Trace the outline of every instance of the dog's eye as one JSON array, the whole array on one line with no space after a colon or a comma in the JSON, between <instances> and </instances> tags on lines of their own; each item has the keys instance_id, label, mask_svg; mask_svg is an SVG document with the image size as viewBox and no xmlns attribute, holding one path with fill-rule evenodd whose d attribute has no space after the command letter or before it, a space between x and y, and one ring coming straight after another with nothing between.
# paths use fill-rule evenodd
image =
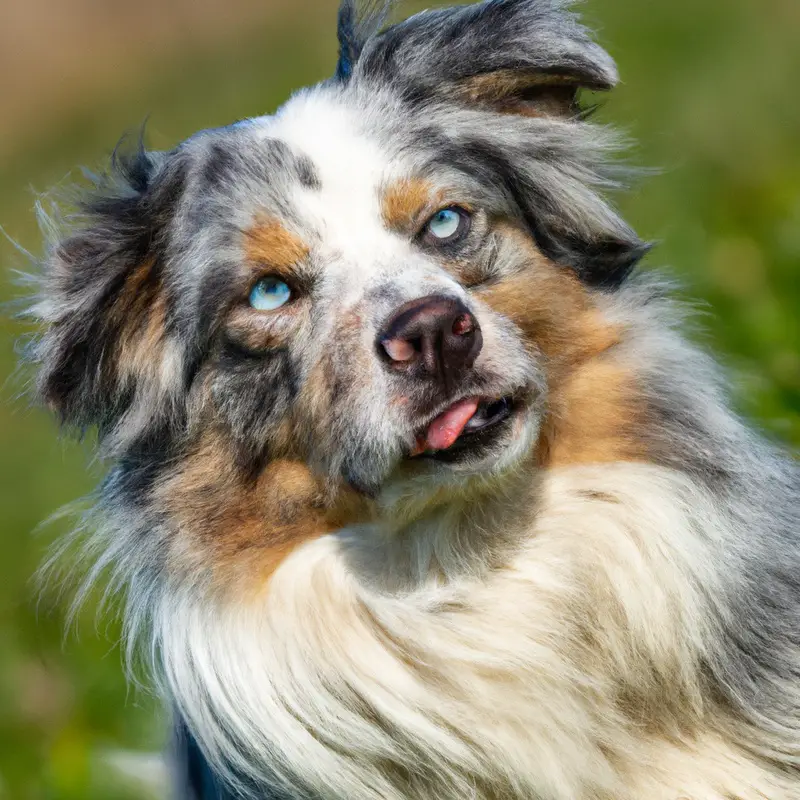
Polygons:
<instances>
[{"instance_id":1,"label":"dog's eye","mask_svg":"<svg viewBox=\"0 0 800 800\"><path fill-rule=\"evenodd\" d=\"M279 308L291 299L292 293L290 287L283 281L275 277L263 277L252 288L249 297L249 302L252 308L261 311L270 311Z\"/></svg>"},{"instance_id":2,"label":"dog's eye","mask_svg":"<svg viewBox=\"0 0 800 800\"><path fill-rule=\"evenodd\" d=\"M435 244L450 244L462 239L469 231L471 218L466 210L456 206L438 210L427 223L423 231L424 237L428 242Z\"/></svg>"}]
</instances>

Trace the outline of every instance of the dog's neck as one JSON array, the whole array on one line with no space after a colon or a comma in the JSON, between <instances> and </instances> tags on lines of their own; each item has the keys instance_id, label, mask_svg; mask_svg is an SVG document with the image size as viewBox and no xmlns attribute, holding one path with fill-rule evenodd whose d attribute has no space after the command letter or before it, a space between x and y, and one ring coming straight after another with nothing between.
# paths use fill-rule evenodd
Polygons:
<instances>
[{"instance_id":1,"label":"dog's neck","mask_svg":"<svg viewBox=\"0 0 800 800\"><path fill-rule=\"evenodd\" d=\"M431 491L429 483L417 479L390 486L374 503L372 520L358 525L347 525L336 533L343 559L363 583L387 592L405 592L428 585L439 585L469 577L486 577L489 571L508 561L520 543L521 532L530 528L537 512L539 485L543 474L532 455L521 464L501 475L464 482L459 488L444 486Z\"/></svg>"}]
</instances>

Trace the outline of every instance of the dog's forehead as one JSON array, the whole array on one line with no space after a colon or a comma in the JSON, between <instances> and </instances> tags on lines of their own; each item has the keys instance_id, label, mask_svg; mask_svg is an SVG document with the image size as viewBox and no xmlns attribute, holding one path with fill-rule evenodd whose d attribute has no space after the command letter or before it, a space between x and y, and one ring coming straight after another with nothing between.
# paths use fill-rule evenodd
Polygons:
<instances>
[{"instance_id":1,"label":"dog's forehead","mask_svg":"<svg viewBox=\"0 0 800 800\"><path fill-rule=\"evenodd\" d=\"M289 196L282 198L296 216L299 224L313 235L323 250L344 254L359 250L391 247L392 236L382 215L382 199L388 189L411 174L411 165L391 143L391 137L379 137L365 119L365 112L336 94L319 91L305 93L292 99L274 115L257 121L257 136L282 142L313 173L314 181L293 180L285 186Z\"/></svg>"}]
</instances>

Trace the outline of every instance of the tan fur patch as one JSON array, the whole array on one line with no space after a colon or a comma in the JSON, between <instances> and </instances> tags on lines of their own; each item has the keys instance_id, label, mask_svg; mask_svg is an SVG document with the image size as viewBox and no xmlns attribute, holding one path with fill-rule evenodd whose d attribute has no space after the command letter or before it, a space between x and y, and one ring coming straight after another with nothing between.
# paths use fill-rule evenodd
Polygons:
<instances>
[{"instance_id":1,"label":"tan fur patch","mask_svg":"<svg viewBox=\"0 0 800 800\"><path fill-rule=\"evenodd\" d=\"M527 235L509 225L498 225L496 231L522 255L526 265L518 272L477 291L477 295L491 307L510 319L519 327L533 347L547 358L554 378L560 378L572 367L607 350L619 341L619 331L604 320L593 302L589 292L572 271L554 264L541 253Z\"/></svg>"},{"instance_id":2,"label":"tan fur patch","mask_svg":"<svg viewBox=\"0 0 800 800\"><path fill-rule=\"evenodd\" d=\"M167 305L160 281L153 280L153 262L145 262L128 276L111 313L111 324L119 328L119 336L116 354L118 375L124 379L139 376L148 371L154 371L159 364L158 355L164 339Z\"/></svg>"},{"instance_id":3,"label":"tan fur patch","mask_svg":"<svg viewBox=\"0 0 800 800\"><path fill-rule=\"evenodd\" d=\"M337 529L362 511L351 492L341 488L333 502L325 485L300 461L284 458L270 462L258 477L249 481L233 465L233 456L224 436L209 436L155 492L156 505L165 511L177 530L171 553L172 569L183 572L210 572L215 590L234 593L258 591L292 550L303 543Z\"/></svg>"},{"instance_id":4,"label":"tan fur patch","mask_svg":"<svg viewBox=\"0 0 800 800\"><path fill-rule=\"evenodd\" d=\"M575 82L571 76L542 74L510 69L502 69L489 73L475 76L459 83L454 87L456 92L464 101L475 104L487 104L502 112L522 114L528 116L562 116L569 110L574 100Z\"/></svg>"},{"instance_id":5,"label":"tan fur patch","mask_svg":"<svg viewBox=\"0 0 800 800\"><path fill-rule=\"evenodd\" d=\"M637 388L632 373L612 359L596 358L579 365L561 384L556 384L551 393L548 416L541 435L539 453L541 464L553 467L582 464L646 460L647 448L640 434L641 417L637 402Z\"/></svg>"},{"instance_id":6,"label":"tan fur patch","mask_svg":"<svg viewBox=\"0 0 800 800\"><path fill-rule=\"evenodd\" d=\"M512 320L522 331L530 343L545 359L549 387L548 410L540 441L539 459L544 466L553 466L643 460L646 448L638 432L637 389L632 371L615 359L611 352L620 339L621 331L605 320L593 301L590 293L573 273L549 262L520 231L504 230L504 235L514 237L516 246L529 251L529 268L483 290L478 295L492 308Z\"/></svg>"},{"instance_id":7,"label":"tan fur patch","mask_svg":"<svg viewBox=\"0 0 800 800\"><path fill-rule=\"evenodd\" d=\"M285 228L280 221L265 214L259 214L252 226L244 234L245 258L254 265L262 265L274 270L280 274L297 265L308 256L309 247L300 237Z\"/></svg>"},{"instance_id":8,"label":"tan fur patch","mask_svg":"<svg viewBox=\"0 0 800 800\"><path fill-rule=\"evenodd\" d=\"M158 497L180 530L181 552L176 554L177 567L211 566L216 583L222 578L230 585L232 573L249 572L251 581L258 582L267 578L293 547L330 530L324 522L319 488L306 468L300 463L280 460L272 463L256 481L249 483L242 480L230 463L231 456L224 442L217 440L206 443L187 459L180 471L158 488Z\"/></svg>"},{"instance_id":9,"label":"tan fur patch","mask_svg":"<svg viewBox=\"0 0 800 800\"><path fill-rule=\"evenodd\" d=\"M404 178L385 187L381 199L381 211L384 222L389 229L406 231L415 227L423 213L435 203L437 195L428 181L417 178Z\"/></svg>"}]
</instances>

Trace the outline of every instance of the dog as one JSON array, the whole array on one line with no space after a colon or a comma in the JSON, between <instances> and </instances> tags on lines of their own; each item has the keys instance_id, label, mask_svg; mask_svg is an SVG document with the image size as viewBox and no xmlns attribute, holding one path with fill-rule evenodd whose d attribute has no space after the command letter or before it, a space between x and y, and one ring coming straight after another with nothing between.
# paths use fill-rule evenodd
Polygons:
<instances>
[{"instance_id":1,"label":"dog","mask_svg":"<svg viewBox=\"0 0 800 800\"><path fill-rule=\"evenodd\" d=\"M679 800L798 800L800 791L800 471L794 458L747 426L731 409L724 378L714 360L685 337L687 318L668 281L636 267L649 249L604 197L625 181L613 132L593 122L577 100L581 90L610 90L618 80L614 63L562 0L498 0L423 12L388 27L382 12L345 2L339 13L340 56L334 77L294 95L277 113L198 133L171 151L120 153L64 229L44 220L51 233L34 311L42 330L30 348L39 395L69 429L97 429L99 451L110 467L80 541L91 564L85 587L107 574L110 595L122 597L128 655L139 653L213 779L233 796L389 800Z\"/></svg>"}]
</instances>

